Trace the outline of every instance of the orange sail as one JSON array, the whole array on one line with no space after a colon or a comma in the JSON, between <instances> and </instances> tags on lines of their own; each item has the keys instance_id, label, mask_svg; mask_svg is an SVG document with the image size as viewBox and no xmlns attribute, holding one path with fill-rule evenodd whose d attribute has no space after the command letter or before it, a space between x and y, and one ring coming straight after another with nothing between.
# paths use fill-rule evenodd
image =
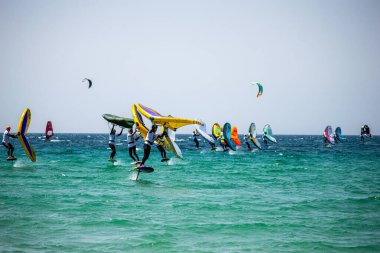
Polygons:
<instances>
[{"instance_id":1,"label":"orange sail","mask_svg":"<svg viewBox=\"0 0 380 253\"><path fill-rule=\"evenodd\" d=\"M241 142L238 136L238 131L236 126L232 126L231 131L231 138L234 143L238 146L241 146Z\"/></svg>"}]
</instances>

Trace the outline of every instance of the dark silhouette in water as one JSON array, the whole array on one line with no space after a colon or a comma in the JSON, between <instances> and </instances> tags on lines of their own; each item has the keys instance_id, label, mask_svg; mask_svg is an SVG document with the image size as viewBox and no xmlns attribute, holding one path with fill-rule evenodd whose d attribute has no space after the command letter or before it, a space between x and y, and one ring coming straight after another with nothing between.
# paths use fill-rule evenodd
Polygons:
<instances>
[{"instance_id":1,"label":"dark silhouette in water","mask_svg":"<svg viewBox=\"0 0 380 253\"><path fill-rule=\"evenodd\" d=\"M364 142L364 137L366 136L370 138L372 137L371 132L370 134L370 129L368 125L365 125L361 127L361 141Z\"/></svg>"},{"instance_id":2,"label":"dark silhouette in water","mask_svg":"<svg viewBox=\"0 0 380 253\"><path fill-rule=\"evenodd\" d=\"M199 149L199 143L198 139L197 139L199 135L195 129L193 132L193 138L197 149L198 147Z\"/></svg>"}]
</instances>

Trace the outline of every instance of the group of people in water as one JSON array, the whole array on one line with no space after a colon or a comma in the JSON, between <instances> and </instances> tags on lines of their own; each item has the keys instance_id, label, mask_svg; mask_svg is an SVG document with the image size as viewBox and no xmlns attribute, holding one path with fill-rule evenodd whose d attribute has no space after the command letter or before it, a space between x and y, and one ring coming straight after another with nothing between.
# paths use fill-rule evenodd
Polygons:
<instances>
[{"instance_id":1,"label":"group of people in water","mask_svg":"<svg viewBox=\"0 0 380 253\"><path fill-rule=\"evenodd\" d=\"M136 135L137 131L137 128L134 132L133 129L129 129L128 134L127 140L128 144L128 148L129 156L136 162L140 161L140 160L136 152L136 144L135 142L141 137ZM120 133L116 135L116 131L114 128L115 126L113 125L109 135L109 147L110 147L112 151L110 155L110 160L113 161L116 154L115 140L116 136L120 136L122 133L124 128L121 129Z\"/></svg>"},{"instance_id":2,"label":"group of people in water","mask_svg":"<svg viewBox=\"0 0 380 253\"><path fill-rule=\"evenodd\" d=\"M167 132L165 131L160 135L156 133L158 128L158 126L154 124L151 129L146 136L143 147L144 153L142 160L140 161L139 157L136 151L136 141L141 137L137 128L134 131L133 128L129 129L127 139L129 156L131 157L135 164L140 164L140 166L144 166L146 162L149 158L152 146L156 145L162 157L161 161L165 161L169 160L166 156L166 152L164 148L161 144L165 135L167 136ZM3 134L2 144L7 150L7 160L13 160L17 159L13 156L14 148L10 142L10 138L17 138L17 134L10 134L11 127L7 125ZM116 135L115 125L112 125L112 128L109 134L109 139L108 143L111 150L111 153L109 159L113 161L116 154L115 139L122 134L124 129L122 128L119 134ZM365 137L372 137L370 130L367 124L361 127L361 141L363 142ZM199 134L196 129L192 133L192 137L196 148L199 148L199 139L198 141ZM249 137L246 133L244 136L244 141L246 145L248 150L252 150ZM219 140L224 150L228 150L227 149L226 145L223 145L223 141L222 139ZM215 143L210 143L213 150L217 149ZM264 144L266 141L264 137ZM325 141L326 143L326 136Z\"/></svg>"},{"instance_id":3,"label":"group of people in water","mask_svg":"<svg viewBox=\"0 0 380 253\"><path fill-rule=\"evenodd\" d=\"M215 143L208 143L211 145L211 149L214 150L216 149L216 143L219 143L220 145L223 149L223 151L227 151L229 150L223 138L223 136L220 137L215 139ZM200 135L199 134L197 130L193 130L192 135L193 140L197 149L200 148L199 140L198 139ZM245 134L243 138L247 148L247 150L251 151L252 149L251 145L250 144L250 139L248 134ZM264 143L267 143L267 140L264 138L263 137Z\"/></svg>"},{"instance_id":4,"label":"group of people in water","mask_svg":"<svg viewBox=\"0 0 380 253\"><path fill-rule=\"evenodd\" d=\"M162 146L157 140L162 140L163 135L164 136L168 134L165 131L159 135L157 133L158 126L153 124L151 129L146 136L143 147L144 153L142 160L140 161L139 157L136 151L136 141L142 136L138 134L138 129L133 130L133 128L129 129L127 139L129 156L131 157L135 164L140 164L140 166L144 166L150 155L151 147L155 144L158 149L162 157L162 161L168 160L165 149ZM115 141L116 136L120 136L123 130L117 135L113 125L109 135L109 146L112 151L109 160L113 161L116 154Z\"/></svg>"}]
</instances>

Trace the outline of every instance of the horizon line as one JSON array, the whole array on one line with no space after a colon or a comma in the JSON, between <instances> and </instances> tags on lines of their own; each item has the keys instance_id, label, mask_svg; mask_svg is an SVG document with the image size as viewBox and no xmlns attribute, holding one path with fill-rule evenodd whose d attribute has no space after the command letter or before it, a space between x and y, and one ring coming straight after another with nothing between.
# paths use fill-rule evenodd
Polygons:
<instances>
[{"instance_id":1,"label":"horizon line","mask_svg":"<svg viewBox=\"0 0 380 253\"><path fill-rule=\"evenodd\" d=\"M60 132L58 133L54 133L54 135L59 134L107 134L109 133L101 132L97 132L99 133L94 132L90 133L82 132L75 132L77 133L71 132ZM304 136L323 136L323 132L322 134L275 134L272 136L287 136L291 135ZM41 133L34 132L30 132L27 134L36 134L45 135L45 133L39 132ZM192 135L192 133L176 133L176 135ZM342 136L356 136L360 137L360 134L349 134L345 135ZM372 134L373 137L378 136L380 135L376 135ZM264 134L256 134L261 136ZM240 135L246 135L244 134L237 134Z\"/></svg>"}]
</instances>

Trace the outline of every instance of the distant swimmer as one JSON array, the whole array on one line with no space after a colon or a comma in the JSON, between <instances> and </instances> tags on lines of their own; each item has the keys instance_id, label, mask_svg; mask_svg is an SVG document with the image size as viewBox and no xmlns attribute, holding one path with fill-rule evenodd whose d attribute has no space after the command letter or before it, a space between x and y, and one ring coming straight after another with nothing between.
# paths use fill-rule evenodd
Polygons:
<instances>
[{"instance_id":1,"label":"distant swimmer","mask_svg":"<svg viewBox=\"0 0 380 253\"><path fill-rule=\"evenodd\" d=\"M253 149L250 147L249 140L250 140L247 134L245 134L244 137L245 144L247 145L247 149L250 151Z\"/></svg>"},{"instance_id":2,"label":"distant swimmer","mask_svg":"<svg viewBox=\"0 0 380 253\"><path fill-rule=\"evenodd\" d=\"M198 139L199 135L197 131L198 130L194 130L192 133L194 142L195 142L196 148L199 148L199 143Z\"/></svg>"},{"instance_id":3,"label":"distant swimmer","mask_svg":"<svg viewBox=\"0 0 380 253\"><path fill-rule=\"evenodd\" d=\"M4 133L3 132L3 137L2 144L7 148L7 152L8 156L7 159L9 160L13 160L17 159L13 156L14 149L13 145L10 143L9 138L9 137L13 138L17 138L17 135L15 134L11 134L10 132L11 128L10 126L6 126L6 129Z\"/></svg>"},{"instance_id":4,"label":"distant swimmer","mask_svg":"<svg viewBox=\"0 0 380 253\"><path fill-rule=\"evenodd\" d=\"M148 133L145 139L144 146L144 155L142 161L141 166L144 166L150 155L151 147L151 145L153 145L155 140L158 138L160 138L166 134L166 132L162 133L164 134L158 135L156 133L158 127L156 126L158 125L153 125L151 129Z\"/></svg>"},{"instance_id":5,"label":"distant swimmer","mask_svg":"<svg viewBox=\"0 0 380 253\"><path fill-rule=\"evenodd\" d=\"M109 147L111 148L112 152L111 152L109 160L113 161L115 154L116 156L115 139L116 135L114 134L116 134L116 130L114 129L115 125L113 125L111 131L109 135ZM121 131L117 136L120 136L122 134L123 130L123 127Z\"/></svg>"},{"instance_id":6,"label":"distant swimmer","mask_svg":"<svg viewBox=\"0 0 380 253\"><path fill-rule=\"evenodd\" d=\"M138 136L136 137L137 128L134 132L132 128L128 130L129 131L127 139L128 145L129 156L136 162L140 161L138 156L136 152L136 143L135 143L139 138L141 136Z\"/></svg>"}]
</instances>

